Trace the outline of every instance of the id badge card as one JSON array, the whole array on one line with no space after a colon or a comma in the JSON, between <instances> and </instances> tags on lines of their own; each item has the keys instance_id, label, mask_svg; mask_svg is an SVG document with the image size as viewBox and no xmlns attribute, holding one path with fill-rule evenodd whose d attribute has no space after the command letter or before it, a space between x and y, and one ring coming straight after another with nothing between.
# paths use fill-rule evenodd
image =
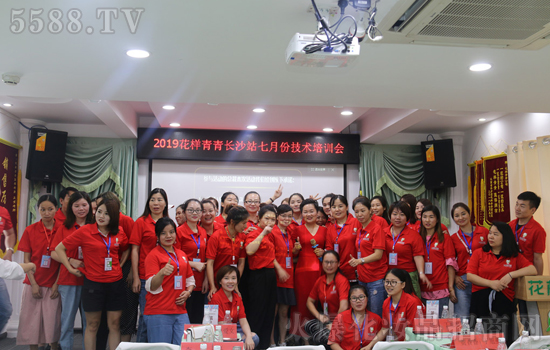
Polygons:
<instances>
[{"instance_id":1,"label":"id badge card","mask_svg":"<svg viewBox=\"0 0 550 350\"><path fill-rule=\"evenodd\" d=\"M174 289L177 290L182 290L183 288L182 280L182 276L178 275L177 275L175 276L174 277Z\"/></svg>"},{"instance_id":2,"label":"id badge card","mask_svg":"<svg viewBox=\"0 0 550 350\"><path fill-rule=\"evenodd\" d=\"M334 244L334 251L338 253L339 253L339 244Z\"/></svg>"},{"instance_id":3,"label":"id badge card","mask_svg":"<svg viewBox=\"0 0 550 350\"><path fill-rule=\"evenodd\" d=\"M286 268L288 269L292 267L292 261L291 257L287 257L285 258L286 264Z\"/></svg>"},{"instance_id":4,"label":"id badge card","mask_svg":"<svg viewBox=\"0 0 550 350\"><path fill-rule=\"evenodd\" d=\"M397 253L389 253L389 265L398 265L398 258Z\"/></svg>"},{"instance_id":5,"label":"id badge card","mask_svg":"<svg viewBox=\"0 0 550 350\"><path fill-rule=\"evenodd\" d=\"M357 252L357 259L361 259L361 252Z\"/></svg>"},{"instance_id":6,"label":"id badge card","mask_svg":"<svg viewBox=\"0 0 550 350\"><path fill-rule=\"evenodd\" d=\"M79 260L83 260L83 255L82 248L80 245L78 248L78 258Z\"/></svg>"},{"instance_id":7,"label":"id badge card","mask_svg":"<svg viewBox=\"0 0 550 350\"><path fill-rule=\"evenodd\" d=\"M105 258L104 270L107 271L112 271L112 258L110 257L106 257L108 258Z\"/></svg>"},{"instance_id":8,"label":"id badge card","mask_svg":"<svg viewBox=\"0 0 550 350\"><path fill-rule=\"evenodd\" d=\"M41 264L40 267L43 268L50 268L51 264L51 256L47 255L43 255L41 260Z\"/></svg>"},{"instance_id":9,"label":"id badge card","mask_svg":"<svg viewBox=\"0 0 550 350\"><path fill-rule=\"evenodd\" d=\"M425 274L432 274L432 262L425 262Z\"/></svg>"},{"instance_id":10,"label":"id badge card","mask_svg":"<svg viewBox=\"0 0 550 350\"><path fill-rule=\"evenodd\" d=\"M324 302L326 303L323 303L323 309L324 315L328 316L328 303Z\"/></svg>"}]
</instances>

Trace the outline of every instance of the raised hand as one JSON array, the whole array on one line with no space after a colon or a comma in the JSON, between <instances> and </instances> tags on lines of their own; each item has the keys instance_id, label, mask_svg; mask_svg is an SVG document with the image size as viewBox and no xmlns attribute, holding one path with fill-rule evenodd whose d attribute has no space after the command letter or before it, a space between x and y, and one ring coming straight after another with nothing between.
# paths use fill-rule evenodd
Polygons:
<instances>
[{"instance_id":1,"label":"raised hand","mask_svg":"<svg viewBox=\"0 0 550 350\"><path fill-rule=\"evenodd\" d=\"M171 263L171 259L169 258L167 263L160 271L161 274L165 276L168 276L172 274L174 270L174 266Z\"/></svg>"}]
</instances>

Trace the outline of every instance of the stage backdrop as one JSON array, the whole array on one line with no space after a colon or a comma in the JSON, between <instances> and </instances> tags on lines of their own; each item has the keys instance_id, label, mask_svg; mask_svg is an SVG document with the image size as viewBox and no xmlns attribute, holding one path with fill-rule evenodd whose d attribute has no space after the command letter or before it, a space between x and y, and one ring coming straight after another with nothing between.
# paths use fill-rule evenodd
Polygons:
<instances>
[{"instance_id":1,"label":"stage backdrop","mask_svg":"<svg viewBox=\"0 0 550 350\"><path fill-rule=\"evenodd\" d=\"M0 170L0 206L5 207L10 214L14 230L17 238L17 224L19 201L19 184L20 180L19 173L19 152L21 146L16 145L2 139L0 139L0 159L1 163ZM1 246L0 256L4 256L5 246L3 232L0 232L1 239L0 248Z\"/></svg>"}]
</instances>

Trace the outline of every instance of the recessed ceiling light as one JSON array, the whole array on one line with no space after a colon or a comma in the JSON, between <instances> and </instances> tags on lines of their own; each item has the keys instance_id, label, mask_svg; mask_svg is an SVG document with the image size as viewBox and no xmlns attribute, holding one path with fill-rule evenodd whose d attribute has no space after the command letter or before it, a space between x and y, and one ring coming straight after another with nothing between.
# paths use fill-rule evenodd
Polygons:
<instances>
[{"instance_id":1,"label":"recessed ceiling light","mask_svg":"<svg viewBox=\"0 0 550 350\"><path fill-rule=\"evenodd\" d=\"M343 108L343 106L336 106L336 105L332 107L336 108L340 109L338 108Z\"/></svg>"},{"instance_id":2,"label":"recessed ceiling light","mask_svg":"<svg viewBox=\"0 0 550 350\"><path fill-rule=\"evenodd\" d=\"M10 107L13 105L10 103L4 103L3 106L6 107Z\"/></svg>"},{"instance_id":3,"label":"recessed ceiling light","mask_svg":"<svg viewBox=\"0 0 550 350\"><path fill-rule=\"evenodd\" d=\"M261 108L257 108L253 109L253 112L258 113L264 113L265 111L265 109Z\"/></svg>"},{"instance_id":4,"label":"recessed ceiling light","mask_svg":"<svg viewBox=\"0 0 550 350\"><path fill-rule=\"evenodd\" d=\"M139 50L135 49L133 50L129 50L125 53L129 56L135 58L146 58L150 56L150 53L144 50Z\"/></svg>"},{"instance_id":5,"label":"recessed ceiling light","mask_svg":"<svg viewBox=\"0 0 550 350\"><path fill-rule=\"evenodd\" d=\"M217 106L219 104L217 103L207 103L207 105L213 106Z\"/></svg>"},{"instance_id":6,"label":"recessed ceiling light","mask_svg":"<svg viewBox=\"0 0 550 350\"><path fill-rule=\"evenodd\" d=\"M162 108L166 110L174 110L175 108L175 106L171 105L164 105Z\"/></svg>"},{"instance_id":7,"label":"recessed ceiling light","mask_svg":"<svg viewBox=\"0 0 550 350\"><path fill-rule=\"evenodd\" d=\"M475 64L470 66L469 69L472 71L476 72L485 71L491 69L492 65L487 63L478 63L480 64Z\"/></svg>"},{"instance_id":8,"label":"recessed ceiling light","mask_svg":"<svg viewBox=\"0 0 550 350\"><path fill-rule=\"evenodd\" d=\"M353 114L353 112L351 111L345 111L341 112L341 115L345 116L349 116Z\"/></svg>"},{"instance_id":9,"label":"recessed ceiling light","mask_svg":"<svg viewBox=\"0 0 550 350\"><path fill-rule=\"evenodd\" d=\"M249 125L248 124L247 129L251 129L252 130L257 129L257 126L255 125Z\"/></svg>"},{"instance_id":10,"label":"recessed ceiling light","mask_svg":"<svg viewBox=\"0 0 550 350\"><path fill-rule=\"evenodd\" d=\"M325 132L331 132L335 131L331 128L327 128L329 127L325 128L322 130Z\"/></svg>"},{"instance_id":11,"label":"recessed ceiling light","mask_svg":"<svg viewBox=\"0 0 550 350\"><path fill-rule=\"evenodd\" d=\"M175 123L170 123L170 126L173 127L180 127L180 123L177 123L173 122Z\"/></svg>"},{"instance_id":12,"label":"recessed ceiling light","mask_svg":"<svg viewBox=\"0 0 550 350\"><path fill-rule=\"evenodd\" d=\"M485 119L487 118L479 118L478 120L482 122L487 120Z\"/></svg>"}]
</instances>

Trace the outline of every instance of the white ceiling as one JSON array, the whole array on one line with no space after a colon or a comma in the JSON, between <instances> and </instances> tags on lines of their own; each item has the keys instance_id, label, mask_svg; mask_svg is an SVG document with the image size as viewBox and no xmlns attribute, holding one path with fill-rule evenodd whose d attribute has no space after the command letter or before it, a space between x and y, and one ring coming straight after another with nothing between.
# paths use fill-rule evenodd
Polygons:
<instances>
[{"instance_id":1,"label":"white ceiling","mask_svg":"<svg viewBox=\"0 0 550 350\"><path fill-rule=\"evenodd\" d=\"M0 107L21 119L31 119L49 123L104 124L121 137L135 137L139 116L154 116L162 127L177 120L184 127L199 128L243 129L250 124L256 124L260 130L305 131L319 132L325 126L340 132L354 122L363 142L379 142L400 132L422 133L465 130L479 124L478 118L485 117L489 121L513 112L549 112L550 46L534 51L374 43L362 43L359 61L346 69L289 67L285 62L285 49L294 33L313 33L317 27L313 14L306 12L311 2L306 0L165 1L119 0L116 8L144 8L136 33L131 35L122 13L112 21L113 34L99 34L103 22L95 17L98 8L113 8L113 2L102 0L83 2L52 0L46 3L39 0L1 0L0 5L0 41L0 73L20 74L21 82L16 86L0 85L0 103L11 102L13 107ZM65 28L60 34L50 34L47 28L39 34L31 34L28 27L20 35L9 32L11 9L26 9L23 18L28 25L30 9L61 9L65 15L76 3L83 16L84 27L94 27L94 34L69 34ZM138 60L125 55L126 50L135 48L146 49L151 52L150 58ZM494 69L481 73L469 72L468 66L479 61L491 62ZM399 0L380 0L379 17ZM336 4L337 0L318 0L319 7L326 8ZM352 116L342 117L335 105L355 112ZM168 112L160 108L167 103L176 105L176 110ZM263 107L268 111L260 115L251 112L254 107Z\"/></svg>"}]
</instances>

